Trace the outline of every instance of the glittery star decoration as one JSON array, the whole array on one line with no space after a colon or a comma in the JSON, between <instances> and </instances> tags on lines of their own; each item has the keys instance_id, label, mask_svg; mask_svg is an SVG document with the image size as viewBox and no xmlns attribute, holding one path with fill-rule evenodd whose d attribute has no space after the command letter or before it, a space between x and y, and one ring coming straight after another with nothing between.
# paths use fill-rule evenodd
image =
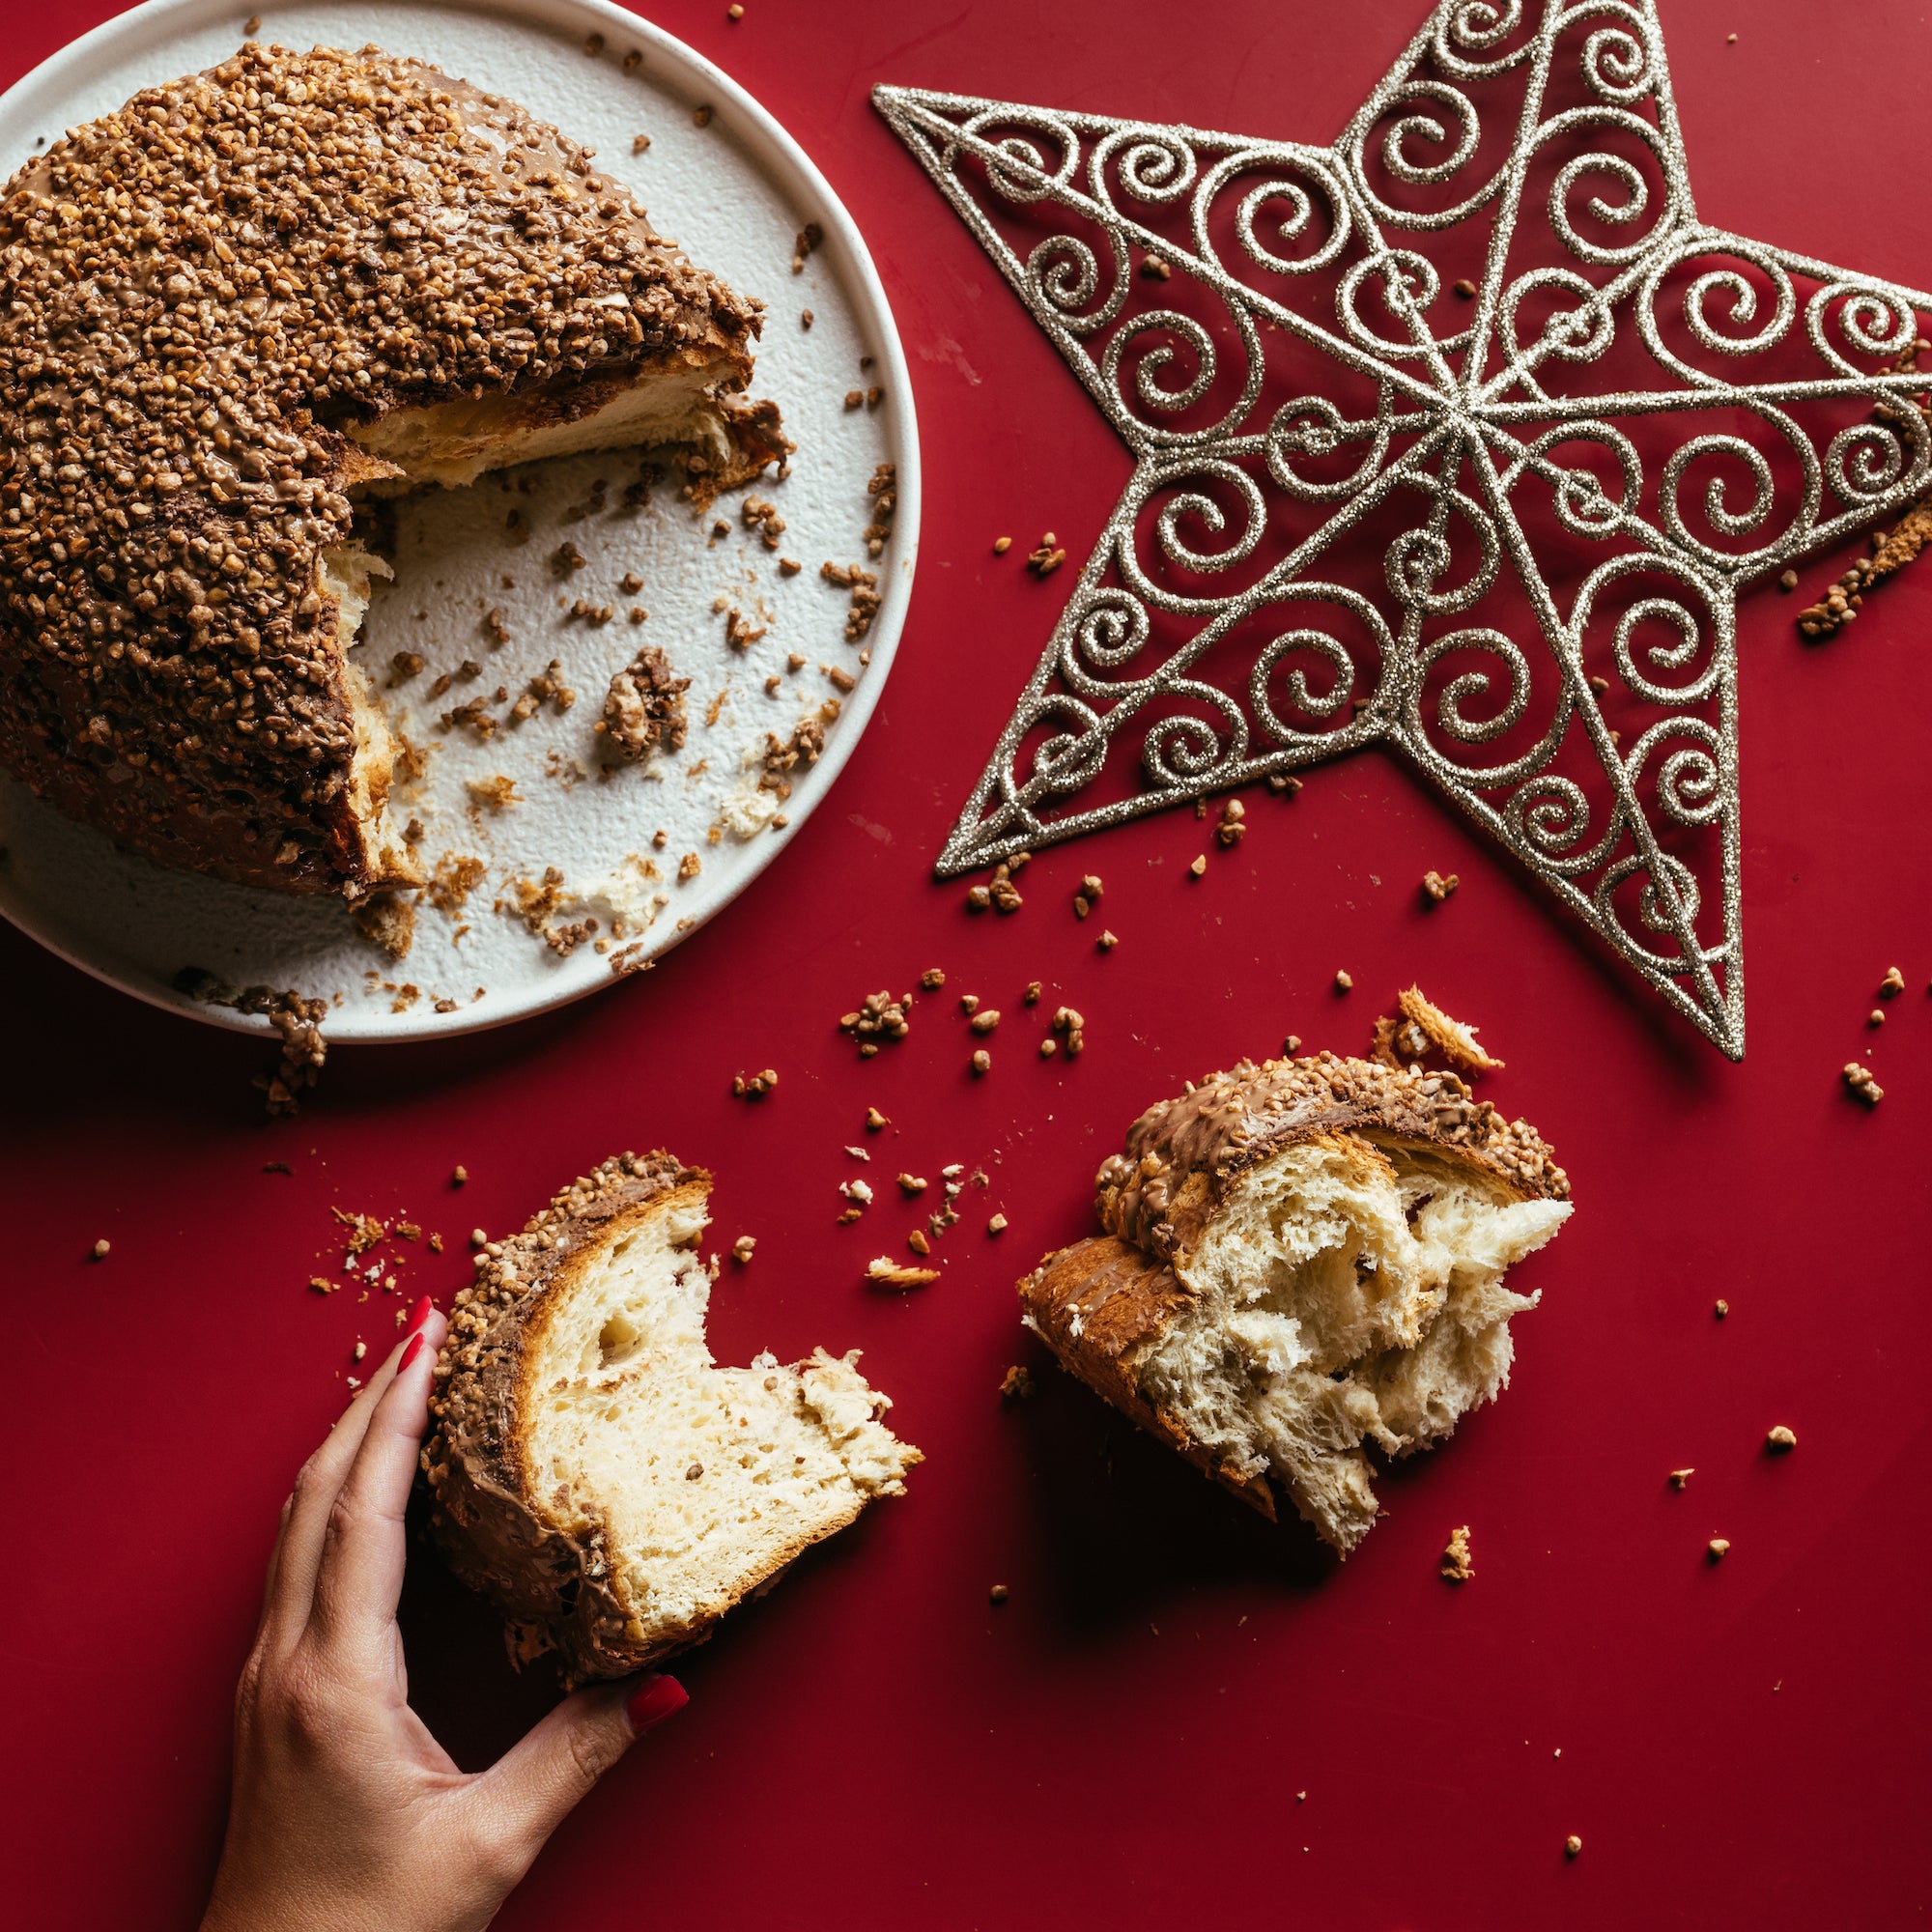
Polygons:
<instances>
[{"instance_id":1,"label":"glittery star decoration","mask_svg":"<svg viewBox=\"0 0 1932 1932\"><path fill-rule=\"evenodd\" d=\"M1378 743L1394 749L1490 832L1677 1009L1735 1060L1744 1054L1734 606L1739 591L1926 493L1932 463L1913 348L1932 298L1747 240L1700 221L1690 192L1655 7L1642 0L1453 0L1436 9L1337 141L1323 148L883 86L874 100L986 249L1130 448L1133 472L938 864L942 877Z\"/></svg>"}]
</instances>

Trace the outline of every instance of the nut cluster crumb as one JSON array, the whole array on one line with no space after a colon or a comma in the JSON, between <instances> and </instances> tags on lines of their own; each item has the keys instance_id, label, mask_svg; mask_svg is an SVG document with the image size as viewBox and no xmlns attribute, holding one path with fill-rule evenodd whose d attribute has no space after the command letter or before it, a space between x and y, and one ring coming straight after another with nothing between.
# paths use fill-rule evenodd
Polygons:
<instances>
[{"instance_id":1,"label":"nut cluster crumb","mask_svg":"<svg viewBox=\"0 0 1932 1932\"><path fill-rule=\"evenodd\" d=\"M909 1033L912 996L909 992L895 999L886 990L867 996L859 1008L840 1016L839 1027L858 1041L860 1057L870 1058L884 1041L902 1039Z\"/></svg>"},{"instance_id":2,"label":"nut cluster crumb","mask_svg":"<svg viewBox=\"0 0 1932 1932\"><path fill-rule=\"evenodd\" d=\"M1013 876L1031 861L1031 854L1023 851L997 865L987 884L970 887L965 900L970 911L982 911L990 907L1004 915L1017 911L1025 901L1013 883Z\"/></svg>"},{"instance_id":3,"label":"nut cluster crumb","mask_svg":"<svg viewBox=\"0 0 1932 1932\"><path fill-rule=\"evenodd\" d=\"M1440 1560L1440 1574L1446 1581L1460 1585L1472 1579L1474 1573L1469 1525L1464 1524L1453 1528Z\"/></svg>"},{"instance_id":4,"label":"nut cluster crumb","mask_svg":"<svg viewBox=\"0 0 1932 1932\"><path fill-rule=\"evenodd\" d=\"M1001 1383L999 1393L1003 1403L1028 1399L1035 1393L1036 1383L1030 1370L1021 1364L1008 1368Z\"/></svg>"},{"instance_id":5,"label":"nut cluster crumb","mask_svg":"<svg viewBox=\"0 0 1932 1932\"><path fill-rule=\"evenodd\" d=\"M823 753L825 742L825 725L838 715L838 699L828 699L816 715L801 721L786 740L767 732L758 788L773 792L781 802L789 798L792 788L790 775L799 764L812 765Z\"/></svg>"},{"instance_id":6,"label":"nut cluster crumb","mask_svg":"<svg viewBox=\"0 0 1932 1932\"><path fill-rule=\"evenodd\" d=\"M671 675L670 663L655 643L647 643L625 668L612 674L602 716L593 727L605 754L623 763L636 763L662 746L668 752L683 751L689 722L684 713L684 694L693 687L690 679Z\"/></svg>"},{"instance_id":7,"label":"nut cluster crumb","mask_svg":"<svg viewBox=\"0 0 1932 1932\"><path fill-rule=\"evenodd\" d=\"M1422 880L1422 892L1427 900L1433 904L1439 904L1456 892L1460 884L1459 875L1452 873L1445 877L1433 868L1426 871Z\"/></svg>"},{"instance_id":8,"label":"nut cluster crumb","mask_svg":"<svg viewBox=\"0 0 1932 1932\"><path fill-rule=\"evenodd\" d=\"M223 985L213 975L200 968L185 968L174 978L175 989L201 1002L226 1006L240 1012L266 1016L278 1037L280 1052L274 1073L255 1076L254 1086L265 1093L270 1117L289 1117L298 1112L298 1094L315 1086L328 1050L320 1026L328 1009L322 999L306 999L294 989L277 992L264 985L238 991Z\"/></svg>"},{"instance_id":9,"label":"nut cluster crumb","mask_svg":"<svg viewBox=\"0 0 1932 1932\"><path fill-rule=\"evenodd\" d=\"M1036 576L1043 578L1058 569L1065 560L1065 551L1058 545L1055 532L1048 530L1027 557L1027 566Z\"/></svg>"},{"instance_id":10,"label":"nut cluster crumb","mask_svg":"<svg viewBox=\"0 0 1932 1932\"><path fill-rule=\"evenodd\" d=\"M1874 1107L1884 1098L1884 1091L1870 1069L1856 1062L1848 1062L1842 1069L1842 1077L1848 1090L1868 1106Z\"/></svg>"},{"instance_id":11,"label":"nut cluster crumb","mask_svg":"<svg viewBox=\"0 0 1932 1932\"><path fill-rule=\"evenodd\" d=\"M730 1091L735 1096L755 1100L766 1096L780 1081L776 1070L767 1068L748 1075L741 1073L734 1075Z\"/></svg>"}]
</instances>

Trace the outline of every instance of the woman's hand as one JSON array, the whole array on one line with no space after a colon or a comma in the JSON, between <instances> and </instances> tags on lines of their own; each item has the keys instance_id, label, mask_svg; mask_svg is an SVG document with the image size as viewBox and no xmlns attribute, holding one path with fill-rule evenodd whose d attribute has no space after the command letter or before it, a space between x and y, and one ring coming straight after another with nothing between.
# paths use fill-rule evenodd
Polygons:
<instances>
[{"instance_id":1,"label":"woman's hand","mask_svg":"<svg viewBox=\"0 0 1932 1932\"><path fill-rule=\"evenodd\" d=\"M202 1932L469 1932L487 1925L555 1827L641 1731L682 1707L686 1694L673 1679L660 1676L582 1690L562 1702L490 1771L463 1774L409 1706L403 1650L395 1617L405 1568L404 1516L425 1424L433 1366L446 1324L426 1300L416 1306L409 1334L361 1392L298 1475L270 1562L260 1627L238 1690L233 1796L226 1841Z\"/></svg>"}]
</instances>

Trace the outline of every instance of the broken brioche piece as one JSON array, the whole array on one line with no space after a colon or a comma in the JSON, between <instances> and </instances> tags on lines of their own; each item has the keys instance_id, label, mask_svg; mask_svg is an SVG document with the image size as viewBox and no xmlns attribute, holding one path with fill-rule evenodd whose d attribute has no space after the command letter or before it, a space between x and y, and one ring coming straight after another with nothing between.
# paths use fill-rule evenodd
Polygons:
<instances>
[{"instance_id":1,"label":"broken brioche piece","mask_svg":"<svg viewBox=\"0 0 1932 1932\"><path fill-rule=\"evenodd\" d=\"M1536 1301L1504 1286L1508 1267L1550 1239L1570 1214L1568 1179L1533 1127L1505 1121L1452 1074L1421 1074L1327 1054L1236 1066L1148 1111L1097 1175L1100 1235L1052 1255L1018 1285L1025 1318L1071 1373L1272 1520L1280 1488L1321 1537L1345 1555L1368 1533L1377 1512L1366 1444L1397 1456L1432 1446L1506 1383L1514 1350L1508 1321Z\"/></svg>"},{"instance_id":2,"label":"broken brioche piece","mask_svg":"<svg viewBox=\"0 0 1932 1932\"><path fill-rule=\"evenodd\" d=\"M698 1250L711 1177L661 1152L615 1157L573 1183L517 1236L478 1257L476 1280L459 1298L437 1373L433 1432L423 1451L435 1539L457 1575L506 1610L521 1657L555 1649L570 1681L625 1675L705 1639L733 1605L766 1589L805 1548L851 1523L874 1496L902 1493L904 1473L923 1458L880 1422L891 1402L857 1372L857 1351L781 1366L768 1353L742 1369L715 1365L703 1334L711 1277Z\"/></svg>"}]
</instances>

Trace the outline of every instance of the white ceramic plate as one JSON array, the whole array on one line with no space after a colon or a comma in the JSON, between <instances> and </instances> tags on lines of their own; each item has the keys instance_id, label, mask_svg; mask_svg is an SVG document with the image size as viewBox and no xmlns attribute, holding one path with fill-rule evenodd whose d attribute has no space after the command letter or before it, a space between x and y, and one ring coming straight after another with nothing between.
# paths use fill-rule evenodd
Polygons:
<instances>
[{"instance_id":1,"label":"white ceramic plate","mask_svg":"<svg viewBox=\"0 0 1932 1932\"><path fill-rule=\"evenodd\" d=\"M266 1025L176 991L177 975L195 967L233 986L292 987L331 1004L325 1031L337 1041L414 1038L490 1026L545 1009L613 981L612 958L629 946L632 963L663 952L749 886L824 795L868 722L897 642L914 564L921 497L908 373L881 284L851 218L796 143L747 93L687 46L603 0L334 0L262 8L259 40L296 47L377 43L504 95L590 147L696 262L769 305L752 390L777 401L798 447L790 479L750 492L777 503L787 526L776 554L742 525L737 497L700 517L665 485L641 513L621 507L640 460L631 451L559 459L456 492L427 492L398 504L394 583L379 589L356 651L379 682L397 651L420 653L428 668L384 699L412 742L436 749L402 814L423 819L427 860L480 859L488 869L459 908L419 904L411 952L394 962L356 932L342 902L295 899L159 868L62 817L0 778L0 913L72 963L137 997L228 1026ZM146 86L214 65L240 45L247 6L211 0L151 0L76 42L0 97L0 175ZM610 677L647 640L689 678L690 734L682 753L601 776L591 734ZM521 690L555 657L579 700L478 743L434 719L467 697ZM767 731L783 738L833 696L842 705L816 766L799 769L783 806L753 788ZM557 924L598 920L598 937L561 954L512 913L518 880L539 881L552 866L565 875ZM843 639L848 592L819 576L823 561L875 569L883 603L861 651ZM867 558L867 483L885 463L896 466L897 512L883 556ZM747 652L729 648L720 600L766 632ZM478 806L469 786L503 777L522 801L498 812ZM547 561L567 539L590 559L562 589ZM483 675L431 699L431 680L471 659ZM562 606L579 597L617 611L601 627L570 619ZM825 242L793 275L794 239L810 221ZM480 620L494 607L511 639L494 649ZM879 384L878 408L847 410L846 393ZM504 534L511 506L533 533L519 547ZM858 675L856 690L837 692L825 668ZM753 823L780 808L787 827ZM678 879L685 853L702 869ZM806 566L782 577L781 554Z\"/></svg>"}]
</instances>

